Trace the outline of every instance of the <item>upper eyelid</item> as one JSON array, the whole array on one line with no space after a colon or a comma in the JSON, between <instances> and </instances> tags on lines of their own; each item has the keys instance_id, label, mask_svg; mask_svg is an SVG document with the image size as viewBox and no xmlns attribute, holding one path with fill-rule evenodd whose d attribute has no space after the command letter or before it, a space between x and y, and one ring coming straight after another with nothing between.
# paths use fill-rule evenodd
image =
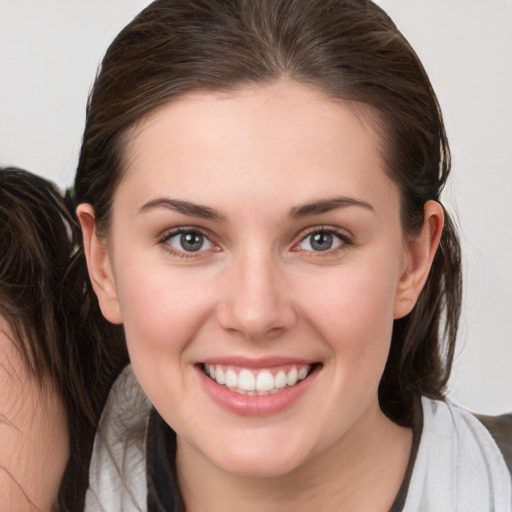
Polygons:
<instances>
[{"instance_id":1,"label":"upper eyelid","mask_svg":"<svg viewBox=\"0 0 512 512\"><path fill-rule=\"evenodd\" d=\"M330 233L336 235L345 240L352 240L353 236L350 232L345 229L337 227L326 225L321 225L319 226L313 226L301 231L297 236L298 241L302 241L309 236L315 233L320 232L325 232Z\"/></svg>"},{"instance_id":2,"label":"upper eyelid","mask_svg":"<svg viewBox=\"0 0 512 512\"><path fill-rule=\"evenodd\" d=\"M353 243L353 235L346 229L330 225L317 225L302 229L299 233L294 236L291 246L294 247L311 235L318 232L326 232L331 233L341 238L346 243ZM185 225L164 229L158 237L158 243L162 243L172 237L180 234L190 232L198 232L204 236L213 244L221 248L222 245L217 236L208 229L203 227L192 225Z\"/></svg>"},{"instance_id":3,"label":"upper eyelid","mask_svg":"<svg viewBox=\"0 0 512 512\"><path fill-rule=\"evenodd\" d=\"M354 243L352 234L345 229L338 227L327 225L319 225L317 226L313 226L303 229L300 233L296 235L293 242L292 242L289 250L293 252L299 251L298 246L314 233L325 232L336 236L342 241L340 247L333 248L320 252L308 250L302 250L302 252L311 253L319 256L324 255L333 254L333 251L337 251L353 246Z\"/></svg>"},{"instance_id":4,"label":"upper eyelid","mask_svg":"<svg viewBox=\"0 0 512 512\"><path fill-rule=\"evenodd\" d=\"M208 230L204 228L196 226L188 226L177 226L173 228L168 228L162 231L158 236L158 240L163 241L179 234L190 232L195 232L199 233L207 238L213 243L214 235Z\"/></svg>"},{"instance_id":5,"label":"upper eyelid","mask_svg":"<svg viewBox=\"0 0 512 512\"><path fill-rule=\"evenodd\" d=\"M171 254L175 257L182 257L187 259L201 261L207 256L207 253L215 252L221 250L219 244L212 239L212 237L207 234L204 229L192 226L177 226L163 231L156 241L156 244L163 247L165 251ZM170 239L185 233L192 233L190 232L199 234L206 238L211 245L211 247L205 250L192 251L188 251L174 247L169 241Z\"/></svg>"}]
</instances>

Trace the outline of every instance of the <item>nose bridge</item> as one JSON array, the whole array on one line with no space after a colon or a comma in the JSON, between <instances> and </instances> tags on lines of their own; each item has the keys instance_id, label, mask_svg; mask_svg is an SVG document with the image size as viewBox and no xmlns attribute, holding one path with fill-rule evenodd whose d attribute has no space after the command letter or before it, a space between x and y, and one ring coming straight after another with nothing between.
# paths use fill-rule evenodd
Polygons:
<instances>
[{"instance_id":1,"label":"nose bridge","mask_svg":"<svg viewBox=\"0 0 512 512\"><path fill-rule=\"evenodd\" d=\"M241 252L234 263L230 278L232 281L228 287L229 291L224 305L223 324L226 329L242 332L249 338L254 339L264 336L275 335L291 327L294 321L294 314L292 305L286 296L286 291L283 287L282 270L269 247L257 249L253 247Z\"/></svg>"}]
</instances>

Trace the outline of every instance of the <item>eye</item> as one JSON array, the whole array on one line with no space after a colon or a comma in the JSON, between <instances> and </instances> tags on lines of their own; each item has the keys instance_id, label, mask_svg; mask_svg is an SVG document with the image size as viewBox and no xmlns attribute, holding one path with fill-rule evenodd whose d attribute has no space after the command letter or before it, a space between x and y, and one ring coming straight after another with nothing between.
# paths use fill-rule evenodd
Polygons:
<instances>
[{"instance_id":1,"label":"eye","mask_svg":"<svg viewBox=\"0 0 512 512\"><path fill-rule=\"evenodd\" d=\"M313 231L312 231L303 238L300 243L296 246L298 250L303 250L317 252L323 252L337 249L344 245L348 245L349 243L348 239L344 236L332 230L324 229L318 229Z\"/></svg>"},{"instance_id":2,"label":"eye","mask_svg":"<svg viewBox=\"0 0 512 512\"><path fill-rule=\"evenodd\" d=\"M194 253L206 251L214 248L214 244L202 233L199 231L191 229L182 229L172 232L165 236L163 241L167 246L171 248L173 252L180 253Z\"/></svg>"}]
</instances>

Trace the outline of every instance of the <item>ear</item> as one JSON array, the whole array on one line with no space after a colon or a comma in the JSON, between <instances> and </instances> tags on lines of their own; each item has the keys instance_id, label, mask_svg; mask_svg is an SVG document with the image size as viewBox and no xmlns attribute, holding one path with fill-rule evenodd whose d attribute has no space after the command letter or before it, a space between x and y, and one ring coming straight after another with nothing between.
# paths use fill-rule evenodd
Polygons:
<instances>
[{"instance_id":1,"label":"ear","mask_svg":"<svg viewBox=\"0 0 512 512\"><path fill-rule=\"evenodd\" d=\"M122 323L117 291L107 244L105 240L98 236L95 226L95 216L93 208L90 204L80 204L77 209L77 216L82 227L84 249L90 278L95 292L98 298L100 307L103 314L106 319L113 323L118 324Z\"/></svg>"},{"instance_id":2,"label":"ear","mask_svg":"<svg viewBox=\"0 0 512 512\"><path fill-rule=\"evenodd\" d=\"M438 202L431 200L424 205L424 222L419 236L407 242L406 251L406 268L399 281L395 298L394 319L402 318L411 312L425 284L436 252L439 245L444 226L444 212L442 207Z\"/></svg>"}]
</instances>

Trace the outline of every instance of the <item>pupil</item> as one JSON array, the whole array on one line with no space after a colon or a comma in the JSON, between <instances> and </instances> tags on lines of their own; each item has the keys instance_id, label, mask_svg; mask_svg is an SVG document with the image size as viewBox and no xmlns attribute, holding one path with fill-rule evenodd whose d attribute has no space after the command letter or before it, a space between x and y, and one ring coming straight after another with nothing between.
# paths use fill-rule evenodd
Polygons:
<instances>
[{"instance_id":1,"label":"pupil","mask_svg":"<svg viewBox=\"0 0 512 512\"><path fill-rule=\"evenodd\" d=\"M327 250L331 248L333 243L333 239L332 234L319 232L312 236L311 245L314 250L319 251L323 251Z\"/></svg>"},{"instance_id":2,"label":"pupil","mask_svg":"<svg viewBox=\"0 0 512 512\"><path fill-rule=\"evenodd\" d=\"M203 242L203 236L198 233L186 233L181 235L181 244L184 250L191 252L197 251L202 248Z\"/></svg>"}]
</instances>

